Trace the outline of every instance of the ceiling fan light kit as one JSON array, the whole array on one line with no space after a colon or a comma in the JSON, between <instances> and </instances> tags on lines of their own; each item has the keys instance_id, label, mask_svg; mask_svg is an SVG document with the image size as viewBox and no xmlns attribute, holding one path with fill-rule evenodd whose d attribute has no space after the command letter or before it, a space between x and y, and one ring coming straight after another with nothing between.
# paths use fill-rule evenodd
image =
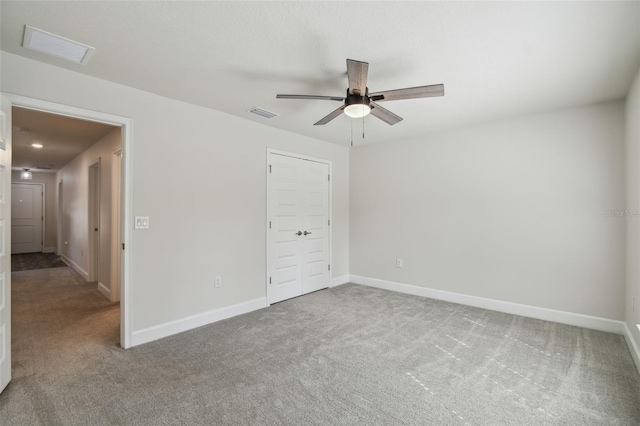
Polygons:
<instances>
[{"instance_id":1,"label":"ceiling fan light kit","mask_svg":"<svg viewBox=\"0 0 640 426\"><path fill-rule=\"evenodd\" d=\"M370 114L371 110L370 103L370 99L367 95L363 96L355 95L351 95L347 94L347 99L346 97L345 103L344 114L352 118L361 118Z\"/></svg>"},{"instance_id":2,"label":"ceiling fan light kit","mask_svg":"<svg viewBox=\"0 0 640 426\"><path fill-rule=\"evenodd\" d=\"M347 59L347 73L349 85L346 97L311 95L301 95L279 94L275 98L281 99L329 100L344 102L344 104L314 124L315 125L322 125L326 124L343 113L351 118L361 118L370 114L390 125L398 124L403 118L377 104L377 102L431 97L444 96L444 84L439 84L392 90L369 94L367 85L368 63Z\"/></svg>"}]
</instances>

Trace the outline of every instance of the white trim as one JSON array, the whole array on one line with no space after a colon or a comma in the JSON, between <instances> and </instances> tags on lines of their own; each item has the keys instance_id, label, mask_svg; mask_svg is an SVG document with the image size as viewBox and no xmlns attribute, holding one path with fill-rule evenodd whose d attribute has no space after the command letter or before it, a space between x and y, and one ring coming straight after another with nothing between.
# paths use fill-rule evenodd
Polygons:
<instances>
[{"instance_id":1,"label":"white trim","mask_svg":"<svg viewBox=\"0 0 640 426\"><path fill-rule=\"evenodd\" d=\"M372 287L440 300L512 314L591 329L619 334L624 334L622 321L614 320L598 317L532 306L451 292L365 277L354 275L350 275L351 282Z\"/></svg>"},{"instance_id":2,"label":"white trim","mask_svg":"<svg viewBox=\"0 0 640 426\"><path fill-rule=\"evenodd\" d=\"M3 92L6 97L10 100L13 106L52 113L60 115L113 125L122 128L123 170L122 193L122 212L121 223L123 239L126 249L123 255L123 277L121 285L121 322L120 345L124 348L132 347L132 326L131 321L133 308L132 301L132 248L131 226L132 222L132 181L133 119L115 115L46 101Z\"/></svg>"},{"instance_id":3,"label":"white trim","mask_svg":"<svg viewBox=\"0 0 640 426\"><path fill-rule=\"evenodd\" d=\"M63 199L62 201L63 193L63 181L62 179L57 182L56 191L56 227L57 231L56 252L58 255L62 255L63 251L62 235Z\"/></svg>"},{"instance_id":4,"label":"white trim","mask_svg":"<svg viewBox=\"0 0 640 426\"><path fill-rule=\"evenodd\" d=\"M258 298L234 305L213 310L156 326L133 332L132 337L132 346L136 346L209 324L267 307L267 303L266 298Z\"/></svg>"},{"instance_id":5,"label":"white trim","mask_svg":"<svg viewBox=\"0 0 640 426\"><path fill-rule=\"evenodd\" d=\"M46 200L46 184L42 182L41 194L41 198L42 208L41 212L42 232L42 237L41 235L42 241L41 248L43 253L45 251L46 233L46 213L47 209Z\"/></svg>"},{"instance_id":6,"label":"white trim","mask_svg":"<svg viewBox=\"0 0 640 426\"><path fill-rule=\"evenodd\" d=\"M639 374L640 372L640 350L626 322L623 322L623 334L624 336Z\"/></svg>"},{"instance_id":7,"label":"white trim","mask_svg":"<svg viewBox=\"0 0 640 426\"><path fill-rule=\"evenodd\" d=\"M122 281L122 271L121 267L122 263L121 220L121 210L122 164L122 147L120 145L112 151L111 162L111 231L110 275L111 279L110 288L110 301L115 302L120 301L120 284Z\"/></svg>"},{"instance_id":8,"label":"white trim","mask_svg":"<svg viewBox=\"0 0 640 426\"><path fill-rule=\"evenodd\" d=\"M97 288L100 293L109 300L111 300L111 293L110 289L100 282L98 282L98 284Z\"/></svg>"},{"instance_id":9,"label":"white trim","mask_svg":"<svg viewBox=\"0 0 640 426\"><path fill-rule=\"evenodd\" d=\"M267 148L266 155L266 165L265 169L266 175L266 204L265 227L265 243L266 267L265 276L266 298L267 304L270 305L270 286L269 284L270 270L269 256L270 252L269 236L270 192L270 178L271 174L269 170L271 153L273 154L311 161L327 165L329 176L333 176L332 167L332 161L330 160L270 148ZM332 254L332 244L333 240L332 235L333 226L332 211L332 180L329 178L328 193L328 219L331 224L328 229L329 265L333 265ZM329 281L328 288L333 287L332 272L329 270Z\"/></svg>"},{"instance_id":10,"label":"white trim","mask_svg":"<svg viewBox=\"0 0 640 426\"><path fill-rule=\"evenodd\" d=\"M121 201L121 222L122 242L124 245L121 267L122 271L120 292L121 314L121 346L126 349L132 346L132 317L133 313L132 294L133 281L132 264L132 256L133 248L131 232L133 216L132 205L133 207L133 178L133 159L132 155L133 151L133 121L127 118L127 124L123 124L121 139L122 152Z\"/></svg>"},{"instance_id":11,"label":"white trim","mask_svg":"<svg viewBox=\"0 0 640 426\"><path fill-rule=\"evenodd\" d=\"M56 247L46 247L43 249L43 253L55 253L56 251Z\"/></svg>"},{"instance_id":12,"label":"white trim","mask_svg":"<svg viewBox=\"0 0 640 426\"><path fill-rule=\"evenodd\" d=\"M101 177L102 171L101 158L99 157L90 163L87 169L87 186L88 190L87 195L87 203L88 245L87 249L88 255L88 268L89 281L99 281L100 245L100 238L102 233L101 216L102 202L101 204L102 181ZM93 231L98 227L98 232Z\"/></svg>"},{"instance_id":13,"label":"white trim","mask_svg":"<svg viewBox=\"0 0 640 426\"><path fill-rule=\"evenodd\" d=\"M350 277L349 274L341 276L332 278L332 283L331 281L330 288L331 288L348 283L349 281L350 283Z\"/></svg>"},{"instance_id":14,"label":"white trim","mask_svg":"<svg viewBox=\"0 0 640 426\"><path fill-rule=\"evenodd\" d=\"M89 281L89 277L87 272L79 265L69 258L63 254L62 256L61 254L61 260L66 264L76 271L79 274L87 281Z\"/></svg>"}]
</instances>

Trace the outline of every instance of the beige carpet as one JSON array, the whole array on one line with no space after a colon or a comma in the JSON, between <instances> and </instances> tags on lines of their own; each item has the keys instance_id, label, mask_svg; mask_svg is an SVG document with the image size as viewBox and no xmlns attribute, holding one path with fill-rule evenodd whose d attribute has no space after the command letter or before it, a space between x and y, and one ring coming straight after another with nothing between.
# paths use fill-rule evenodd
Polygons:
<instances>
[{"instance_id":1,"label":"beige carpet","mask_svg":"<svg viewBox=\"0 0 640 426\"><path fill-rule=\"evenodd\" d=\"M14 380L0 397L0 424L5 425L214 425L285 424L404 425L640 425L640 379L624 341L620 336L348 284L277 304L271 307L124 351L118 347L118 306L107 302L92 285L86 284L68 268L13 273Z\"/></svg>"}]
</instances>

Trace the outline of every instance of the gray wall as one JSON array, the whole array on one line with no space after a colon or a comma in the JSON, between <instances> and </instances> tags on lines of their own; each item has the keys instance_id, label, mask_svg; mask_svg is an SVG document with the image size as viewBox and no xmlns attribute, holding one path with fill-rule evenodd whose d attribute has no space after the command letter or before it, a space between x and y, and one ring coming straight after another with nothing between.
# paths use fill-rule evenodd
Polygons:
<instances>
[{"instance_id":1,"label":"gray wall","mask_svg":"<svg viewBox=\"0 0 640 426\"><path fill-rule=\"evenodd\" d=\"M89 165L100 159L100 225L98 282L110 290L111 286L111 215L111 167L113 150L121 145L121 128L116 128L75 158L61 169L56 175L57 182L62 181L63 188L62 255L76 267L83 276L87 279L89 253L88 216L89 200L88 173Z\"/></svg>"},{"instance_id":2,"label":"gray wall","mask_svg":"<svg viewBox=\"0 0 640 426\"><path fill-rule=\"evenodd\" d=\"M134 215L150 217L150 230L132 232L133 277L131 281L132 325L133 332L266 296L265 274L266 162L267 147L331 160L333 164L332 191L332 273L334 277L348 275L349 237L349 149L272 128L206 108L170 99L2 52L2 72L0 86L6 92L77 107L133 118L132 186ZM215 290L213 282L215 274L223 277L223 287Z\"/></svg>"},{"instance_id":3,"label":"gray wall","mask_svg":"<svg viewBox=\"0 0 640 426\"><path fill-rule=\"evenodd\" d=\"M7 92L133 118L133 214L151 217L151 230L133 232L133 331L139 330L265 296L265 168L267 147L328 159L333 162L333 277L351 274L506 301L619 320L625 317L625 230L636 223L607 213L637 207L633 193L625 204L624 103L617 102L573 108L518 118L416 139L349 149L264 126L219 112L151 94L2 52L2 88ZM638 81L627 105L627 151L637 150L637 103ZM637 273L629 267L627 292L637 293ZM637 156L630 160L628 183L631 192L638 166ZM223 275L223 288L213 290L213 275ZM630 239L628 254L637 260L637 243ZM404 258L404 269L394 267L397 257Z\"/></svg>"},{"instance_id":4,"label":"gray wall","mask_svg":"<svg viewBox=\"0 0 640 426\"><path fill-rule=\"evenodd\" d=\"M623 319L625 218L608 217L606 211L624 209L624 110L621 101L551 112L498 122L438 135L425 136L417 139L355 148L351 154L351 274L372 278L499 300L619 320ZM404 268L396 269L396 258L404 258Z\"/></svg>"}]
</instances>

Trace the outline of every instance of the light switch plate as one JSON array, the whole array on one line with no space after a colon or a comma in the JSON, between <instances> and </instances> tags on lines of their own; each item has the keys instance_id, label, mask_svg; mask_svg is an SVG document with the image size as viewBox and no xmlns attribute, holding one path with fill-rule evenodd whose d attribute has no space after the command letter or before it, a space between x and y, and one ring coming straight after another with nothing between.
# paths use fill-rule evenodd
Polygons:
<instances>
[{"instance_id":1,"label":"light switch plate","mask_svg":"<svg viewBox=\"0 0 640 426\"><path fill-rule=\"evenodd\" d=\"M134 229L149 229L149 217L147 216L135 216L134 227Z\"/></svg>"}]
</instances>

